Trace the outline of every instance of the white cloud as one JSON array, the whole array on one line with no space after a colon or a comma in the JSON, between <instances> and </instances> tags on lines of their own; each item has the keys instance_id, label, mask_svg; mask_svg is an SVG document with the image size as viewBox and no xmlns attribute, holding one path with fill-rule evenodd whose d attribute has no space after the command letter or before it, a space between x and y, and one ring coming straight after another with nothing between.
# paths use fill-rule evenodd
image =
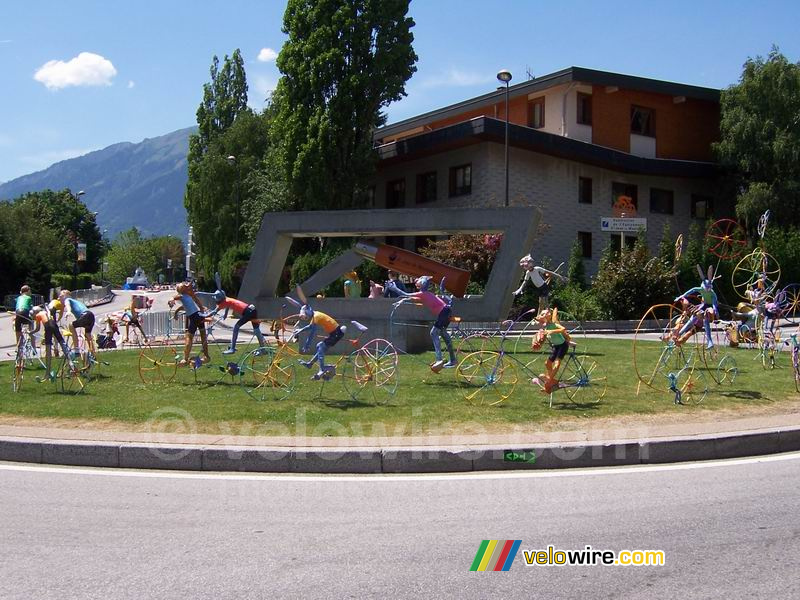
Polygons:
<instances>
[{"instance_id":1,"label":"white cloud","mask_svg":"<svg viewBox=\"0 0 800 600\"><path fill-rule=\"evenodd\" d=\"M135 82L131 80L129 80L127 85L128 89L131 89L135 87Z\"/></svg>"},{"instance_id":2,"label":"white cloud","mask_svg":"<svg viewBox=\"0 0 800 600\"><path fill-rule=\"evenodd\" d=\"M278 54L275 50L270 48L266 47L261 49L258 55L257 60L260 62L272 62L277 58Z\"/></svg>"},{"instance_id":3,"label":"white cloud","mask_svg":"<svg viewBox=\"0 0 800 600\"><path fill-rule=\"evenodd\" d=\"M250 94L251 105L252 107L262 109L264 103L277 86L277 81L276 79L263 76L256 76L252 83L256 94Z\"/></svg>"},{"instance_id":4,"label":"white cloud","mask_svg":"<svg viewBox=\"0 0 800 600\"><path fill-rule=\"evenodd\" d=\"M0 43L10 43L13 41L9 39L2 39L4 40L0 40Z\"/></svg>"},{"instance_id":5,"label":"white cloud","mask_svg":"<svg viewBox=\"0 0 800 600\"><path fill-rule=\"evenodd\" d=\"M66 62L58 60L50 60L35 72L34 79L42 83L49 89L60 89L71 86L110 86L112 78L118 74L111 61L97 54L86 52L82 52L76 57Z\"/></svg>"},{"instance_id":6,"label":"white cloud","mask_svg":"<svg viewBox=\"0 0 800 600\"><path fill-rule=\"evenodd\" d=\"M437 77L431 77L424 80L419 84L424 88L445 87L465 87L489 84L495 81L495 75L475 72L468 72L457 69L451 69Z\"/></svg>"}]
</instances>

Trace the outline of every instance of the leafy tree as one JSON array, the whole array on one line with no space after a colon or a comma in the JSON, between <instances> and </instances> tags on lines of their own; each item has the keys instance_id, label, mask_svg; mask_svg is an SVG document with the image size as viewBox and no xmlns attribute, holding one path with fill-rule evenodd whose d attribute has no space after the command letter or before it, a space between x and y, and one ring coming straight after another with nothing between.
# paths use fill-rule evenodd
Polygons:
<instances>
[{"instance_id":1,"label":"leafy tree","mask_svg":"<svg viewBox=\"0 0 800 600\"><path fill-rule=\"evenodd\" d=\"M217 55L213 57L210 71L211 82L203 85L203 100L197 111L198 133L190 137L190 156L202 156L208 151L212 142L232 125L240 113L246 109L248 88L243 60L240 50L236 48L231 58L225 56L222 71L219 70L219 61Z\"/></svg>"},{"instance_id":2,"label":"leafy tree","mask_svg":"<svg viewBox=\"0 0 800 600\"><path fill-rule=\"evenodd\" d=\"M81 265L83 271L97 272L104 244L93 213L75 196L66 189L58 192L47 190L23 195L12 202L0 203L0 293L17 293L22 282L27 282L38 293L46 295L51 285L51 278L54 273L61 272L71 273L77 257L77 242L87 243L88 260Z\"/></svg>"},{"instance_id":3,"label":"leafy tree","mask_svg":"<svg viewBox=\"0 0 800 600\"><path fill-rule=\"evenodd\" d=\"M567 275L568 283L582 290L586 289L586 275L583 260L582 248L580 243L577 239L572 246L568 262Z\"/></svg>"},{"instance_id":4,"label":"leafy tree","mask_svg":"<svg viewBox=\"0 0 800 600\"><path fill-rule=\"evenodd\" d=\"M12 203L0 203L0 301L4 295L18 293L21 285L27 283L34 293L46 295L50 287L51 274L59 270L65 270L71 263L64 252L63 233L50 228L41 226L40 216L30 204Z\"/></svg>"},{"instance_id":5,"label":"leafy tree","mask_svg":"<svg viewBox=\"0 0 800 600\"><path fill-rule=\"evenodd\" d=\"M289 0L284 16L283 31L288 37L276 61L283 75L272 98L275 110L271 128L274 166L282 172L277 179L286 182L291 205L295 209L348 208L362 204L366 198L366 185L375 168L375 154L373 148L373 130L386 121L381 109L405 95L405 83L414 72L417 57L412 48L414 21L406 16L410 0L352 0L345 2L330 0Z\"/></svg>"},{"instance_id":6,"label":"leafy tree","mask_svg":"<svg viewBox=\"0 0 800 600\"><path fill-rule=\"evenodd\" d=\"M82 271L95 272L99 269L100 260L106 249L102 236L96 222L96 214L89 211L88 207L69 189L55 191L47 190L25 194L16 200L22 206L29 206L36 215L37 220L42 226L59 233L61 250L70 264L77 258L77 243L81 242L87 244L87 259L81 266Z\"/></svg>"},{"instance_id":7,"label":"leafy tree","mask_svg":"<svg viewBox=\"0 0 800 600\"><path fill-rule=\"evenodd\" d=\"M113 242L106 258L109 265L107 275L112 284L120 286L124 284L127 278L133 275L137 267L141 267L151 281L155 281L160 273L166 274L168 258L172 260L173 268L173 275L177 273L185 253L182 241L171 236L144 238L135 227L120 234Z\"/></svg>"},{"instance_id":8,"label":"leafy tree","mask_svg":"<svg viewBox=\"0 0 800 600\"><path fill-rule=\"evenodd\" d=\"M605 313L601 307L594 290L585 290L571 282L564 286L555 288L551 293L551 303L571 319L576 319L580 321L596 320L604 318Z\"/></svg>"},{"instance_id":9,"label":"leafy tree","mask_svg":"<svg viewBox=\"0 0 800 600\"><path fill-rule=\"evenodd\" d=\"M750 230L754 229L758 218L766 209L770 209L775 220L783 224L800 225L800 116L800 63L790 63L774 45L766 60L759 56L745 62L739 83L723 91L721 97L721 141L714 146L720 161L733 170L738 181L737 215L746 222Z\"/></svg>"},{"instance_id":10,"label":"leafy tree","mask_svg":"<svg viewBox=\"0 0 800 600\"><path fill-rule=\"evenodd\" d=\"M204 85L203 101L197 111L198 134L191 136L188 160L189 175L184 202L195 233L198 270L213 274L226 250L244 239L242 224L251 218L245 208L249 203L250 187L248 183L251 174L262 161L267 145L267 122L264 116L256 114L247 107L247 84L241 52L237 49L231 58L225 57L221 70L216 55L211 66L211 82Z\"/></svg>"},{"instance_id":11,"label":"leafy tree","mask_svg":"<svg viewBox=\"0 0 800 600\"><path fill-rule=\"evenodd\" d=\"M593 282L593 287L602 310L615 319L639 319L649 307L654 304L671 301L674 296L674 281L670 269L657 257L650 257L644 236L640 235L632 250L623 249L618 253L612 252L608 247L601 259L599 271Z\"/></svg>"},{"instance_id":12,"label":"leafy tree","mask_svg":"<svg viewBox=\"0 0 800 600\"><path fill-rule=\"evenodd\" d=\"M499 241L493 236L478 235L456 234L447 239L432 242L419 251L422 255L452 266L470 271L470 283L474 287L467 293L482 293L488 280L499 246Z\"/></svg>"}]
</instances>

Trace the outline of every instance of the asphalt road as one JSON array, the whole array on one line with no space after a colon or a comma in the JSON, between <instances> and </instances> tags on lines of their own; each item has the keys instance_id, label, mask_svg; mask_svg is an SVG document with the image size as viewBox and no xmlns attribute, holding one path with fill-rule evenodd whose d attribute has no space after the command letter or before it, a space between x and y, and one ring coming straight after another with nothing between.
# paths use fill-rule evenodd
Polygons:
<instances>
[{"instance_id":1,"label":"asphalt road","mask_svg":"<svg viewBox=\"0 0 800 600\"><path fill-rule=\"evenodd\" d=\"M110 303L100 305L91 308L96 317L95 334L101 332L103 328L102 319L106 314L124 310L129 306L133 294L142 295L146 293L138 291L114 290L115 295ZM8 359L14 355L15 339L13 327L13 316L3 312L0 316L0 360ZM174 292L163 291L145 294L154 299L152 311L165 311L169 309L167 301L174 296Z\"/></svg>"},{"instance_id":2,"label":"asphalt road","mask_svg":"<svg viewBox=\"0 0 800 600\"><path fill-rule=\"evenodd\" d=\"M0 464L0 593L3 598L266 598L286 597L351 598L421 597L428 598L800 598L800 499L800 453L726 462L598 470L465 475L343 477L191 474L77 469ZM521 549L540 549L552 544L561 549L661 549L666 553L665 567L581 566L526 566L521 551L508 573L468 571L482 539L522 539Z\"/></svg>"}]
</instances>

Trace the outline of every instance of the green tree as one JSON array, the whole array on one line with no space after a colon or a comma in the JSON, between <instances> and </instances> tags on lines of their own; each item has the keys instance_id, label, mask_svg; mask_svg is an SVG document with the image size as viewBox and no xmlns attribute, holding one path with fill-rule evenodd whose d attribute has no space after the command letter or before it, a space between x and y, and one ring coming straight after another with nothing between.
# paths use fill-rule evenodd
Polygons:
<instances>
[{"instance_id":1,"label":"green tree","mask_svg":"<svg viewBox=\"0 0 800 600\"><path fill-rule=\"evenodd\" d=\"M170 236L143 238L135 227L120 234L113 242L106 258L108 265L107 277L113 285L122 286L128 277L132 276L137 268L141 267L151 282L155 282L159 275L168 275L167 261L172 260L172 275L177 275L185 252L183 244L180 239Z\"/></svg>"},{"instance_id":2,"label":"green tree","mask_svg":"<svg viewBox=\"0 0 800 600\"><path fill-rule=\"evenodd\" d=\"M276 62L283 75L272 98L275 109L271 130L273 168L279 169L282 174L274 179L286 182L290 205L297 209L347 208L363 204L366 198L367 182L374 171L376 158L373 146L373 130L386 121L382 109L405 95L405 84L414 72L417 57L412 48L414 22L407 15L410 0L289 0L284 16L283 31L288 37Z\"/></svg>"},{"instance_id":3,"label":"green tree","mask_svg":"<svg viewBox=\"0 0 800 600\"><path fill-rule=\"evenodd\" d=\"M10 202L0 203L0 290L4 293L17 293L22 280L29 283L36 293L47 295L53 274L60 272L72 274L77 258L77 242L87 243L87 261L79 265L81 271L96 272L105 247L93 213L68 189L57 191L47 190L26 194Z\"/></svg>"},{"instance_id":4,"label":"green tree","mask_svg":"<svg viewBox=\"0 0 800 600\"><path fill-rule=\"evenodd\" d=\"M60 270L66 270L71 263L63 242L63 233L42 225L41 216L31 204L2 202L0 206L0 300L5 294L17 294L22 284L28 284L34 293L46 296L50 287L51 274Z\"/></svg>"},{"instance_id":5,"label":"green tree","mask_svg":"<svg viewBox=\"0 0 800 600\"><path fill-rule=\"evenodd\" d=\"M674 287L672 272L658 257L651 257L644 238L641 234L632 250L624 249L618 253L607 249L601 260L599 271L593 282L593 289L603 311L615 319L639 319L649 307L654 304L671 301L675 295L672 291Z\"/></svg>"},{"instance_id":6,"label":"green tree","mask_svg":"<svg viewBox=\"0 0 800 600\"><path fill-rule=\"evenodd\" d=\"M29 206L36 215L39 224L58 233L60 238L59 246L70 266L67 270L71 271L72 262L77 258L77 243L85 243L87 247L87 260L79 266L83 272L98 272L101 258L106 251L106 247L96 221L96 213L90 211L77 195L67 188L59 191L47 190L25 194L16 200L20 206Z\"/></svg>"},{"instance_id":7,"label":"green tree","mask_svg":"<svg viewBox=\"0 0 800 600\"><path fill-rule=\"evenodd\" d=\"M242 205L247 203L249 176L263 158L267 141L267 129L264 119L247 107L247 84L241 52L237 49L231 58L226 56L221 70L216 55L211 66L211 82L204 85L203 101L197 111L198 133L190 137L188 161L189 176L184 200L189 222L194 227L198 270L213 274L226 250L240 242L242 223L247 217L243 217Z\"/></svg>"},{"instance_id":8,"label":"green tree","mask_svg":"<svg viewBox=\"0 0 800 600\"><path fill-rule=\"evenodd\" d=\"M586 274L583 260L582 247L580 242L577 239L572 246L568 262L567 274L568 284L583 290L587 288L586 279Z\"/></svg>"},{"instance_id":9,"label":"green tree","mask_svg":"<svg viewBox=\"0 0 800 600\"><path fill-rule=\"evenodd\" d=\"M774 46L767 58L750 58L745 62L739 83L723 90L721 97L721 141L714 147L721 162L733 170L738 183L737 214L752 232L760 215L768 208L772 211L774 221L787 225L800 225L800 116L800 63L791 63Z\"/></svg>"}]
</instances>

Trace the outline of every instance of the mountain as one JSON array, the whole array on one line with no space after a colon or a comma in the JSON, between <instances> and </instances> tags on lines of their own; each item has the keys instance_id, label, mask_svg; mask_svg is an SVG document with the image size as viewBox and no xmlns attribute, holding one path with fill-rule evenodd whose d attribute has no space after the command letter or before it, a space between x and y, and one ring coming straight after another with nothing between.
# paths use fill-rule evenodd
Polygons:
<instances>
[{"instance_id":1,"label":"mountain","mask_svg":"<svg viewBox=\"0 0 800 600\"><path fill-rule=\"evenodd\" d=\"M20 177L0 185L0 200L10 200L27 193L46 189L59 190L69 187L74 193L83 189L86 193L81 198L91 211L98 211L97 221L101 230L107 229L107 237L112 239L120 232L135 226L145 235L172 235L185 238L187 231L187 218L183 200L188 176L187 161L189 136L198 128L190 127L137 143L124 142L78 157L56 163L44 170Z\"/></svg>"}]
</instances>

